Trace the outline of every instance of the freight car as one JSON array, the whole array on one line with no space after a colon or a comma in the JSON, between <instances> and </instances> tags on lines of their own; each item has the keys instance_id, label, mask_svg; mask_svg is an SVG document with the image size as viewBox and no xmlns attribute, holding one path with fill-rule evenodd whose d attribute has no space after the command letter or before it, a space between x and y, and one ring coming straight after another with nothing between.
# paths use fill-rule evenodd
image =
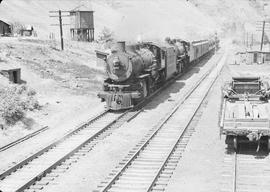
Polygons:
<instances>
[{"instance_id":1,"label":"freight car","mask_svg":"<svg viewBox=\"0 0 270 192\"><path fill-rule=\"evenodd\" d=\"M111 54L96 54L105 60L107 77L104 82L103 91L98 94L102 101L106 101L107 108L113 110L118 110L131 108L139 102L150 95L169 79L185 72L191 64L195 63L202 57L214 50L215 46L212 41L205 40L201 41L188 42L177 39L167 39L167 42L159 43L147 42L126 46L124 42L118 42L111 50Z\"/></svg>"},{"instance_id":2,"label":"freight car","mask_svg":"<svg viewBox=\"0 0 270 192\"><path fill-rule=\"evenodd\" d=\"M261 143L267 143L268 149L270 151L270 124L268 110L268 102L270 94L269 86L267 82L262 81L259 77L233 77L231 82L225 84L223 92L224 96L224 99L222 107L222 113L220 125L221 130L221 134L225 134L226 138L225 142L228 146L228 148L233 148L237 150L239 143L254 142L258 144L258 151Z\"/></svg>"}]
</instances>

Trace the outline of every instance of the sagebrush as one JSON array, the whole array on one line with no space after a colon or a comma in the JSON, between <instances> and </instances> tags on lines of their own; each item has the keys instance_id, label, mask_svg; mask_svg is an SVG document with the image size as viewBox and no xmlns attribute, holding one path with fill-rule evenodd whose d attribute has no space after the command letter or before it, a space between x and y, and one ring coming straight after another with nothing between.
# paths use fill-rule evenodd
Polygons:
<instances>
[{"instance_id":1,"label":"sagebrush","mask_svg":"<svg viewBox=\"0 0 270 192\"><path fill-rule=\"evenodd\" d=\"M12 86L4 87L0 88L0 115L1 121L7 124L13 124L20 120L25 116L25 112L30 110L30 111L41 108L35 96L36 92L25 85L10 85Z\"/></svg>"}]
</instances>

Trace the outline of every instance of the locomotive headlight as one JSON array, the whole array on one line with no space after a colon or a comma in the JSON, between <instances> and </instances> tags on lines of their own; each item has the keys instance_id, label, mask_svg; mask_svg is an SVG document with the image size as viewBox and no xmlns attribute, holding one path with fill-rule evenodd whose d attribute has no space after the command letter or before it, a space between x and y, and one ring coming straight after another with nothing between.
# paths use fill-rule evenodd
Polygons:
<instances>
[{"instance_id":1,"label":"locomotive headlight","mask_svg":"<svg viewBox=\"0 0 270 192\"><path fill-rule=\"evenodd\" d=\"M115 57L112 62L113 62L113 67L116 69L120 69L121 64L119 58L117 57Z\"/></svg>"}]
</instances>

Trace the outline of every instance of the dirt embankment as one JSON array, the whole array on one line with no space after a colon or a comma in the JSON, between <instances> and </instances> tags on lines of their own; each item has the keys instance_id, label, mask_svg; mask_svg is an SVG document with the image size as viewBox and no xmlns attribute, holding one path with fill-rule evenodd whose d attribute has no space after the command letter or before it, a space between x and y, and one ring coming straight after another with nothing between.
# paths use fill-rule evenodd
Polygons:
<instances>
[{"instance_id":1,"label":"dirt embankment","mask_svg":"<svg viewBox=\"0 0 270 192\"><path fill-rule=\"evenodd\" d=\"M39 110L27 111L24 118L15 125L4 125L5 130L0 131L0 137L2 137L0 145L37 129L46 125L57 128L61 123L70 121L71 124L77 121L82 116L87 116L86 114L92 114L97 110L102 109L103 105L97 97L97 93L101 90L103 79L105 74L102 68L96 66L94 49L99 45L79 42L65 42L65 51L59 51L59 44L55 42L30 38L0 38L0 44L1 62L7 66L16 64L16 67L21 67L22 79L22 83L26 85L37 93L35 96L41 107ZM5 81L0 82L1 87L12 87Z\"/></svg>"}]
</instances>

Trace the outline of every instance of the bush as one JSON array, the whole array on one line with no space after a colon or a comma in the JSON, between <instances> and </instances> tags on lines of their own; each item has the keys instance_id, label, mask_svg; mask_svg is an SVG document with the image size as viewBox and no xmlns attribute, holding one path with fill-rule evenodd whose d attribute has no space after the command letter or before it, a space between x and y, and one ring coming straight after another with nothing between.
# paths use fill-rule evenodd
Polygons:
<instances>
[{"instance_id":1,"label":"bush","mask_svg":"<svg viewBox=\"0 0 270 192\"><path fill-rule=\"evenodd\" d=\"M38 102L34 96L36 93L34 90L30 89L25 85L13 85L9 87L0 88L0 118L5 121L6 124L14 124L25 116L25 112L28 111L32 111L40 108L40 106Z\"/></svg>"}]
</instances>

